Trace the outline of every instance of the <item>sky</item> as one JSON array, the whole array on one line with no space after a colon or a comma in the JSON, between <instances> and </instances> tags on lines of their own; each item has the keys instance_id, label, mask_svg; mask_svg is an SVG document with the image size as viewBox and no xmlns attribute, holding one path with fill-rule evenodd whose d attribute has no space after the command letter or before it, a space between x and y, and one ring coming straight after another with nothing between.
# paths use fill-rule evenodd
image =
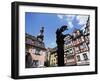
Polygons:
<instances>
[{"instance_id":1,"label":"sky","mask_svg":"<svg viewBox=\"0 0 100 81\"><path fill-rule=\"evenodd\" d=\"M25 32L31 35L36 36L39 34L41 27L44 27L44 39L45 47L48 48L53 48L57 46L56 43L56 33L55 33L57 29L58 28L59 28L64 25L67 25L68 26L68 30L65 31L64 34L71 34L75 28L78 29L84 29L86 23L88 18L88 15L81 15L75 14L77 15L71 14L63 14L47 13L39 13L29 12L25 12Z\"/></svg>"}]
</instances>

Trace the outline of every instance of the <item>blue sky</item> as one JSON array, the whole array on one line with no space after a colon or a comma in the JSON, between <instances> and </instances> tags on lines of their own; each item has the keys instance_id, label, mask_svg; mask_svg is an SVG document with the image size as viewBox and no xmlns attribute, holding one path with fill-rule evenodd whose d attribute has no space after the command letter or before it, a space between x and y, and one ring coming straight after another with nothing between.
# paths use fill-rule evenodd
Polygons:
<instances>
[{"instance_id":1,"label":"blue sky","mask_svg":"<svg viewBox=\"0 0 100 81\"><path fill-rule=\"evenodd\" d=\"M86 23L88 16L89 15L77 15L63 14L43 13L42 13L26 12L25 15L25 32L31 35L36 36L38 35L40 30L43 25L44 29L44 42L46 47L52 48L56 46L56 36L55 31L56 33L57 28L59 28L63 25L67 25L69 30L67 30L63 33L65 34L69 33L73 33L72 32L75 28L79 29L83 29Z\"/></svg>"}]
</instances>

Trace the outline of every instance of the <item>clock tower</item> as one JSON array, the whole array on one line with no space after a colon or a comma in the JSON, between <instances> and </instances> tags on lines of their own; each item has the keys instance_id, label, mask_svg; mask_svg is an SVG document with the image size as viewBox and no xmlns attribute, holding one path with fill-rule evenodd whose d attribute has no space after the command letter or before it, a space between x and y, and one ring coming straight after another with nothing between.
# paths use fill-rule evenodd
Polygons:
<instances>
[{"instance_id":1,"label":"clock tower","mask_svg":"<svg viewBox=\"0 0 100 81\"><path fill-rule=\"evenodd\" d=\"M41 27L41 29L39 35L37 35L37 39L42 42L43 42L44 38L44 34L43 36L44 31L44 27Z\"/></svg>"}]
</instances>

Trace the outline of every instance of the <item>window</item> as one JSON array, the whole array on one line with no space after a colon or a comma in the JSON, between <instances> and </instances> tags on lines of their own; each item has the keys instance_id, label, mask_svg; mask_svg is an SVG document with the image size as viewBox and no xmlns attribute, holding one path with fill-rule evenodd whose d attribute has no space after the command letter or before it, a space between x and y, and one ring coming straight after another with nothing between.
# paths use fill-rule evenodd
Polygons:
<instances>
[{"instance_id":1,"label":"window","mask_svg":"<svg viewBox=\"0 0 100 81\"><path fill-rule=\"evenodd\" d=\"M76 45L77 43L77 41L75 39L73 42L73 45Z\"/></svg>"},{"instance_id":2,"label":"window","mask_svg":"<svg viewBox=\"0 0 100 81\"><path fill-rule=\"evenodd\" d=\"M79 42L79 39L76 39L76 44L79 44L80 40Z\"/></svg>"},{"instance_id":3,"label":"window","mask_svg":"<svg viewBox=\"0 0 100 81\"><path fill-rule=\"evenodd\" d=\"M69 49L70 54L74 53L73 52L72 48L69 48Z\"/></svg>"},{"instance_id":4,"label":"window","mask_svg":"<svg viewBox=\"0 0 100 81\"><path fill-rule=\"evenodd\" d=\"M76 33L73 33L73 37L76 38Z\"/></svg>"},{"instance_id":5,"label":"window","mask_svg":"<svg viewBox=\"0 0 100 81\"><path fill-rule=\"evenodd\" d=\"M71 42L74 44L72 45L75 45L75 41Z\"/></svg>"},{"instance_id":6,"label":"window","mask_svg":"<svg viewBox=\"0 0 100 81\"><path fill-rule=\"evenodd\" d=\"M81 36L81 42L84 42L84 38L85 37Z\"/></svg>"},{"instance_id":7,"label":"window","mask_svg":"<svg viewBox=\"0 0 100 81\"><path fill-rule=\"evenodd\" d=\"M74 56L69 56L68 55L67 60L74 59Z\"/></svg>"},{"instance_id":8,"label":"window","mask_svg":"<svg viewBox=\"0 0 100 81\"><path fill-rule=\"evenodd\" d=\"M84 60L88 60L88 57L86 53L83 54Z\"/></svg>"},{"instance_id":9,"label":"window","mask_svg":"<svg viewBox=\"0 0 100 81\"><path fill-rule=\"evenodd\" d=\"M84 43L80 45L80 47L81 51L85 51L88 50L88 47L86 43Z\"/></svg>"},{"instance_id":10,"label":"window","mask_svg":"<svg viewBox=\"0 0 100 81\"><path fill-rule=\"evenodd\" d=\"M66 53L69 54L69 50L67 49Z\"/></svg>"},{"instance_id":11,"label":"window","mask_svg":"<svg viewBox=\"0 0 100 81\"><path fill-rule=\"evenodd\" d=\"M77 33L78 37L80 35L80 31L78 29Z\"/></svg>"},{"instance_id":12,"label":"window","mask_svg":"<svg viewBox=\"0 0 100 81\"><path fill-rule=\"evenodd\" d=\"M83 51L88 50L88 47L86 43L83 43L84 49L85 50Z\"/></svg>"},{"instance_id":13,"label":"window","mask_svg":"<svg viewBox=\"0 0 100 81\"><path fill-rule=\"evenodd\" d=\"M75 48L75 53L79 53L80 52L79 47L75 47L74 50Z\"/></svg>"},{"instance_id":14,"label":"window","mask_svg":"<svg viewBox=\"0 0 100 81\"><path fill-rule=\"evenodd\" d=\"M84 47L83 45L80 45L80 48L81 50L85 48Z\"/></svg>"},{"instance_id":15,"label":"window","mask_svg":"<svg viewBox=\"0 0 100 81\"><path fill-rule=\"evenodd\" d=\"M37 60L33 60L33 65L34 67L38 67L39 65L39 61Z\"/></svg>"},{"instance_id":16,"label":"window","mask_svg":"<svg viewBox=\"0 0 100 81\"><path fill-rule=\"evenodd\" d=\"M38 54L40 54L40 50L38 49L36 49L35 53Z\"/></svg>"},{"instance_id":17,"label":"window","mask_svg":"<svg viewBox=\"0 0 100 81\"><path fill-rule=\"evenodd\" d=\"M81 61L80 56L81 55L77 55L77 61Z\"/></svg>"},{"instance_id":18,"label":"window","mask_svg":"<svg viewBox=\"0 0 100 81\"><path fill-rule=\"evenodd\" d=\"M69 55L69 54L73 54L73 50L74 49L70 48L66 50L66 54Z\"/></svg>"}]
</instances>

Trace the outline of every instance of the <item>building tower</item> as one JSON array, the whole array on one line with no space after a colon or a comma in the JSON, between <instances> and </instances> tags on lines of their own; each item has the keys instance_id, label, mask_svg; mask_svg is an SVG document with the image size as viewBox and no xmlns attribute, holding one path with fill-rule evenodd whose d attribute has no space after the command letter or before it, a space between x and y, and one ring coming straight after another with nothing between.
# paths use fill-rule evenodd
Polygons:
<instances>
[{"instance_id":1,"label":"building tower","mask_svg":"<svg viewBox=\"0 0 100 81\"><path fill-rule=\"evenodd\" d=\"M44 34L43 36L44 31L44 27L41 27L41 29L39 35L37 35L37 39L42 42L43 42L44 38Z\"/></svg>"}]
</instances>

